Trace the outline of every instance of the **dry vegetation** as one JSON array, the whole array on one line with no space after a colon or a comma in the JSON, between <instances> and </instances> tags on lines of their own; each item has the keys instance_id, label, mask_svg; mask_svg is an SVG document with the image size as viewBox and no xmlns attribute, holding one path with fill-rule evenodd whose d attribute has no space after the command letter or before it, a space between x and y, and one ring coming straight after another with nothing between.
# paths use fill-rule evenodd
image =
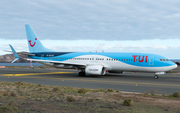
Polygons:
<instances>
[{"instance_id":1,"label":"dry vegetation","mask_svg":"<svg viewBox=\"0 0 180 113\"><path fill-rule=\"evenodd\" d=\"M141 94L125 93L111 89L103 90L105 89L92 89L82 88L70 87L50 86L38 84L34 84L18 82L13 83L5 82L0 82L0 113L37 113L35 112L42 113L46 112L49 113L58 113L56 112L67 113L71 112L76 113L85 113L83 112L89 113L93 112L114 113L118 112L125 113L129 112L142 113L156 113L154 112L162 113L175 112L179 113L180 111L179 105L180 105L180 96L178 92L171 95L158 95L154 92L150 90L150 93Z\"/></svg>"}]
</instances>

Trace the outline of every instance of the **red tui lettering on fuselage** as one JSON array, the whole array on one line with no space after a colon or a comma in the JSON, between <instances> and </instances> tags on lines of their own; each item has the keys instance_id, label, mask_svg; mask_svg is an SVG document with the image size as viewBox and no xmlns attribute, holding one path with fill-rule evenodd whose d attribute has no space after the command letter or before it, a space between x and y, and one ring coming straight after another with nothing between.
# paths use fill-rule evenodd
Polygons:
<instances>
[{"instance_id":1,"label":"red tui lettering on fuselage","mask_svg":"<svg viewBox=\"0 0 180 113\"><path fill-rule=\"evenodd\" d=\"M132 57L134 58L134 62L136 62L136 57L138 57L138 61L140 62L147 62L148 56L144 57L146 56L142 56L142 58L140 54L139 56L137 55L133 55ZM145 60L146 61L144 61L144 60Z\"/></svg>"}]
</instances>

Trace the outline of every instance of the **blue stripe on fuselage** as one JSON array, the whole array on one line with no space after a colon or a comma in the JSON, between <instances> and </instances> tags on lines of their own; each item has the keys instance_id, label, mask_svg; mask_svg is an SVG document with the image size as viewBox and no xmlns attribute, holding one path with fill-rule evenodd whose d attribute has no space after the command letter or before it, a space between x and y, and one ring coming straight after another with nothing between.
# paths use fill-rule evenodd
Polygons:
<instances>
[{"instance_id":1,"label":"blue stripe on fuselage","mask_svg":"<svg viewBox=\"0 0 180 113\"><path fill-rule=\"evenodd\" d=\"M112 59L117 59L124 63L135 66L146 67L162 67L175 65L174 63L170 61L167 61L163 62L159 60L162 59L167 59L164 57L159 55L146 53L107 53L95 53L79 52L43 52L39 53L32 53L30 54L35 54L35 56L29 56L30 58L37 59L41 59L48 60L48 57L55 58L59 57L64 58L73 58L85 55L99 55L111 58ZM50 60L59 61L66 61L66 59L52 59ZM138 56L136 57L137 61L134 62L134 57L132 56ZM143 60L143 62L140 62L139 60L139 56L141 61ZM152 60L154 61L150 61L150 57ZM147 63L146 60L146 55L147 57ZM144 59L142 59L143 57L144 55ZM110 62L109 59L108 61ZM107 60L106 58L105 60ZM124 62L124 58L125 60ZM128 62L127 60L128 58ZM130 62L129 60L130 58ZM132 62L131 60L132 58Z\"/></svg>"},{"instance_id":2,"label":"blue stripe on fuselage","mask_svg":"<svg viewBox=\"0 0 180 113\"><path fill-rule=\"evenodd\" d=\"M59 56L71 53L73 52L40 52L38 53L32 53L30 54L35 54L36 57L42 57L42 54L44 57L48 57L51 56L49 57L55 56Z\"/></svg>"}]
</instances>

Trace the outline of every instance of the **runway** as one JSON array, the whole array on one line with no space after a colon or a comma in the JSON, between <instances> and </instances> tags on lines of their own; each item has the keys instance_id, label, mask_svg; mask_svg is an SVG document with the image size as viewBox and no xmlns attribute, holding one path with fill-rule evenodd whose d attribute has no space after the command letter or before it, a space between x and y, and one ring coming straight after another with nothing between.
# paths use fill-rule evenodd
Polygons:
<instances>
[{"instance_id":1,"label":"runway","mask_svg":"<svg viewBox=\"0 0 180 113\"><path fill-rule=\"evenodd\" d=\"M137 92L142 93L151 92L152 89L155 93L162 94L171 94L175 92L180 92L180 74L169 74L161 75L160 74L159 79L154 79L154 74L152 73L134 73L128 72L121 74L108 74L104 76L93 76L79 77L78 75L78 71L74 70L62 70L32 69L28 69L8 68L4 68L0 69L0 81L11 82L20 82L18 81L30 83L47 85L62 86L81 87L79 88L86 87L84 88L100 89L98 88L106 89L111 88L115 90L130 92Z\"/></svg>"}]
</instances>

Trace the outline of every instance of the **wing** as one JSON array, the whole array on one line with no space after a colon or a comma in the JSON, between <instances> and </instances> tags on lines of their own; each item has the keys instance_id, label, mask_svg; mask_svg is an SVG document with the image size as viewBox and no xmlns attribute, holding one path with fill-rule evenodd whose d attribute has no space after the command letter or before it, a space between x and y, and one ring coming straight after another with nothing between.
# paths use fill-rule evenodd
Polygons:
<instances>
[{"instance_id":1,"label":"wing","mask_svg":"<svg viewBox=\"0 0 180 113\"><path fill-rule=\"evenodd\" d=\"M27 55L31 56L35 56L35 54L31 54L26 52L15 52L18 54ZM4 51L13 53L13 51L4 50Z\"/></svg>"},{"instance_id":2,"label":"wing","mask_svg":"<svg viewBox=\"0 0 180 113\"><path fill-rule=\"evenodd\" d=\"M35 61L43 64L50 63L56 65L66 65L78 67L84 68L88 65L87 64L83 63L77 63L62 61L57 61L47 60L33 59L29 59L23 58L26 60L31 61Z\"/></svg>"}]
</instances>

